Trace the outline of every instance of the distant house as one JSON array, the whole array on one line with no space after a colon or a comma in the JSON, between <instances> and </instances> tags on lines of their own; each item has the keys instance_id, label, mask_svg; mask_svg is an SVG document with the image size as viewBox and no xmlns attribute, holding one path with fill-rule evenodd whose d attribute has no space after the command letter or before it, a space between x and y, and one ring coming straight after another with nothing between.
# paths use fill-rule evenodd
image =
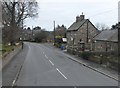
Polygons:
<instances>
[{"instance_id":1,"label":"distant house","mask_svg":"<svg viewBox=\"0 0 120 88\"><path fill-rule=\"evenodd\" d=\"M55 36L58 37L56 36L61 36L63 38L67 37L66 36L66 27L64 25L60 26L58 25L55 30Z\"/></svg>"},{"instance_id":2,"label":"distant house","mask_svg":"<svg viewBox=\"0 0 120 88\"><path fill-rule=\"evenodd\" d=\"M34 27L32 30L30 27L26 28L22 31L21 37L24 36L23 39L26 40L34 40L35 36L43 30L46 30L41 28L42 27L36 26L38 27Z\"/></svg>"},{"instance_id":3,"label":"distant house","mask_svg":"<svg viewBox=\"0 0 120 88\"><path fill-rule=\"evenodd\" d=\"M103 31L94 38L95 40L95 51L106 52L114 52L118 50L118 29L114 29L110 30L105 30Z\"/></svg>"},{"instance_id":4,"label":"distant house","mask_svg":"<svg viewBox=\"0 0 120 88\"><path fill-rule=\"evenodd\" d=\"M87 49L92 50L92 46L93 38L98 34L98 30L92 23L89 19L85 19L85 15L82 14L82 15L76 17L76 21L67 29L67 40L68 48L71 48L71 46L77 47L81 46L79 47L84 47L82 48L89 50ZM81 44L83 45L80 45Z\"/></svg>"},{"instance_id":5,"label":"distant house","mask_svg":"<svg viewBox=\"0 0 120 88\"><path fill-rule=\"evenodd\" d=\"M66 43L66 32L67 28L63 25L62 26L58 25L55 29L55 43L57 47L61 47L62 44L65 43ZM67 44L65 44L65 45L66 45Z\"/></svg>"},{"instance_id":6,"label":"distant house","mask_svg":"<svg viewBox=\"0 0 120 88\"><path fill-rule=\"evenodd\" d=\"M32 32L35 36L38 32L39 34L42 30L46 30L41 28L42 27L36 26L38 27L33 28Z\"/></svg>"},{"instance_id":7,"label":"distant house","mask_svg":"<svg viewBox=\"0 0 120 88\"><path fill-rule=\"evenodd\" d=\"M28 28L23 30L21 33L20 37L24 39L22 40L31 40L32 36L32 31L28 26Z\"/></svg>"}]
</instances>

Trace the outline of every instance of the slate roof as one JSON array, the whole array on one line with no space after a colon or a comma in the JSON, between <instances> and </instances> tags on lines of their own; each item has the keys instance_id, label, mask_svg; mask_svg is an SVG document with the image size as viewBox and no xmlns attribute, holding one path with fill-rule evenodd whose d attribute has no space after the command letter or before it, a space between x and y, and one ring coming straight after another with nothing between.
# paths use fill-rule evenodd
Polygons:
<instances>
[{"instance_id":1,"label":"slate roof","mask_svg":"<svg viewBox=\"0 0 120 88\"><path fill-rule=\"evenodd\" d=\"M79 29L87 20L88 19L84 19L84 20L76 22L75 22L66 30L69 31L75 31Z\"/></svg>"},{"instance_id":2,"label":"slate roof","mask_svg":"<svg viewBox=\"0 0 120 88\"><path fill-rule=\"evenodd\" d=\"M112 30L107 30L103 31L94 38L95 40L106 41L118 42L118 30L116 29Z\"/></svg>"}]
</instances>

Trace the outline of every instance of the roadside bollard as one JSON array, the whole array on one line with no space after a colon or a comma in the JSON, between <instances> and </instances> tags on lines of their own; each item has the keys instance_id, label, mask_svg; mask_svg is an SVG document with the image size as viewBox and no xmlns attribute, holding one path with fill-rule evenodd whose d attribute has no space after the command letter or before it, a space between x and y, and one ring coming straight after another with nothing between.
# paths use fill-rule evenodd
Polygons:
<instances>
[{"instance_id":1,"label":"roadside bollard","mask_svg":"<svg viewBox=\"0 0 120 88\"><path fill-rule=\"evenodd\" d=\"M22 50L23 48L24 43L22 41Z\"/></svg>"}]
</instances>

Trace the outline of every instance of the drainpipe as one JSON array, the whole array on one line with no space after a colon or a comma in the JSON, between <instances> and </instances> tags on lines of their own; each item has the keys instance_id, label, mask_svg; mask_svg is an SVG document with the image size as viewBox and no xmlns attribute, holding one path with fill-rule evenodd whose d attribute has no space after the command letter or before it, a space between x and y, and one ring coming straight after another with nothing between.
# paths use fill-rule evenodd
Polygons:
<instances>
[{"instance_id":1,"label":"drainpipe","mask_svg":"<svg viewBox=\"0 0 120 88\"><path fill-rule=\"evenodd\" d=\"M87 23L87 37L86 41L88 44L88 20Z\"/></svg>"}]
</instances>

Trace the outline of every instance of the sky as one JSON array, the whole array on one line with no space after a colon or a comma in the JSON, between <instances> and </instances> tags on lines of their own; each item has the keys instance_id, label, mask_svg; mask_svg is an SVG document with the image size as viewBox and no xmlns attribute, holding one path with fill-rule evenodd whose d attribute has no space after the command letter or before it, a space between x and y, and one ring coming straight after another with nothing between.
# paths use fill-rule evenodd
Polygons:
<instances>
[{"instance_id":1,"label":"sky","mask_svg":"<svg viewBox=\"0 0 120 88\"><path fill-rule=\"evenodd\" d=\"M119 0L118 11L118 20L120 23L120 2Z\"/></svg>"},{"instance_id":2,"label":"sky","mask_svg":"<svg viewBox=\"0 0 120 88\"><path fill-rule=\"evenodd\" d=\"M37 18L26 19L25 24L28 28L29 27L33 28L31 27L39 26L46 29L46 30L51 31L54 29L53 22L55 19L56 24L57 25L55 26L64 24L68 29L72 23L76 21L76 16L81 15L83 11L84 16L85 14L85 19L89 19L95 26L97 23L104 24L110 27L118 22L118 1L120 1L120 0L37 0L39 5L39 9L38 12L39 14Z\"/></svg>"}]
</instances>

